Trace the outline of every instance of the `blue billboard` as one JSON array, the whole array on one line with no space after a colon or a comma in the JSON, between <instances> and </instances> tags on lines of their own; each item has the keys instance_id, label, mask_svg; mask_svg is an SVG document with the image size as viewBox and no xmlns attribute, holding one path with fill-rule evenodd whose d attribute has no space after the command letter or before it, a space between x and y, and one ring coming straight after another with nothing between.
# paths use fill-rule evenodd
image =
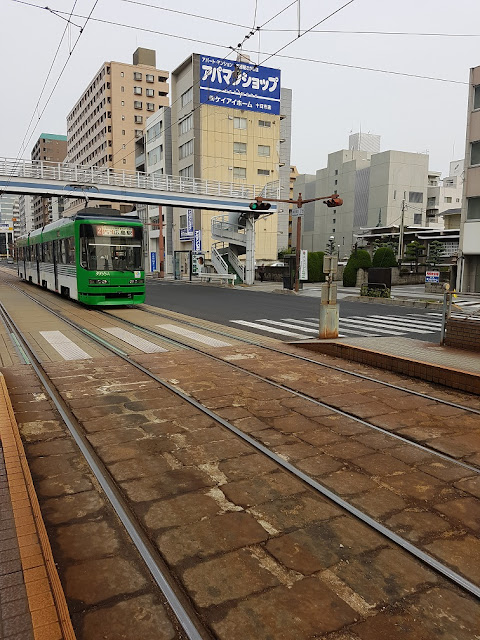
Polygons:
<instances>
[{"instance_id":1,"label":"blue billboard","mask_svg":"<svg viewBox=\"0 0 480 640\"><path fill-rule=\"evenodd\" d=\"M280 70L255 65L247 62L230 60L208 56L200 55L200 103L208 104L236 109L255 111L276 115L280 115Z\"/></svg>"}]
</instances>

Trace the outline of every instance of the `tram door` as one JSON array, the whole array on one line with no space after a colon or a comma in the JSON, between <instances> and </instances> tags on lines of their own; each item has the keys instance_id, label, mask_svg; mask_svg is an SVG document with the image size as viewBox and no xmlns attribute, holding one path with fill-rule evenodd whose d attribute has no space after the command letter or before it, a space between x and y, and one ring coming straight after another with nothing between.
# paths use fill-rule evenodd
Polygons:
<instances>
[{"instance_id":1,"label":"tram door","mask_svg":"<svg viewBox=\"0 0 480 640\"><path fill-rule=\"evenodd\" d=\"M59 249L59 245L60 241L58 240L54 240L53 243L53 256L54 270L55 290L58 291L58 267Z\"/></svg>"}]
</instances>

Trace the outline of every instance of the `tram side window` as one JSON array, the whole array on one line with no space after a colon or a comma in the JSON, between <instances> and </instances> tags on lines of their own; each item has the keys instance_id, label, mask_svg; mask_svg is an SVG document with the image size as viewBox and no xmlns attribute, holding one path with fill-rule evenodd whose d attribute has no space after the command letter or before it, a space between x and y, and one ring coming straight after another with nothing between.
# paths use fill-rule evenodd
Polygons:
<instances>
[{"instance_id":1,"label":"tram side window","mask_svg":"<svg viewBox=\"0 0 480 640\"><path fill-rule=\"evenodd\" d=\"M44 261L47 263L52 263L53 261L53 243L50 241L43 245L44 251Z\"/></svg>"},{"instance_id":2,"label":"tram side window","mask_svg":"<svg viewBox=\"0 0 480 640\"><path fill-rule=\"evenodd\" d=\"M75 245L74 243L75 241L73 237L71 238L66 238L64 241L64 248L65 254L66 264L75 264Z\"/></svg>"},{"instance_id":3,"label":"tram side window","mask_svg":"<svg viewBox=\"0 0 480 640\"><path fill-rule=\"evenodd\" d=\"M30 261L31 261L31 247L29 247L31 246L27 247L27 260Z\"/></svg>"}]
</instances>

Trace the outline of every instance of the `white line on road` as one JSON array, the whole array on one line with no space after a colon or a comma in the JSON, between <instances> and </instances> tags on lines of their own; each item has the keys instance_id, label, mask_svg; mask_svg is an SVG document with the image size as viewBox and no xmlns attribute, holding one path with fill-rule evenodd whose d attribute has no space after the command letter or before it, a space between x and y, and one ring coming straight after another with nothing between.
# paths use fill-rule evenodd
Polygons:
<instances>
[{"instance_id":1,"label":"white line on road","mask_svg":"<svg viewBox=\"0 0 480 640\"><path fill-rule=\"evenodd\" d=\"M406 318L402 316L391 316L371 315L370 318L379 319L383 321L390 321L402 324L405 324L410 327L424 328L428 328L433 330L437 330L441 328L441 324L434 320L428 321L422 321L409 318Z\"/></svg>"},{"instance_id":2,"label":"white line on road","mask_svg":"<svg viewBox=\"0 0 480 640\"><path fill-rule=\"evenodd\" d=\"M124 342L133 346L145 353L167 352L168 350L145 339L123 329L119 327L110 327L108 328L103 328L104 331L118 338Z\"/></svg>"},{"instance_id":3,"label":"white line on road","mask_svg":"<svg viewBox=\"0 0 480 640\"><path fill-rule=\"evenodd\" d=\"M232 346L230 343L224 342L184 328L175 325L169 324L160 324L155 326L157 326L164 330L184 336L200 343L215 347L219 347Z\"/></svg>"},{"instance_id":4,"label":"white line on road","mask_svg":"<svg viewBox=\"0 0 480 640\"><path fill-rule=\"evenodd\" d=\"M66 360L89 359L92 357L61 332L62 331L39 331L40 335Z\"/></svg>"},{"instance_id":5,"label":"white line on road","mask_svg":"<svg viewBox=\"0 0 480 640\"><path fill-rule=\"evenodd\" d=\"M318 329L309 328L305 327L300 327L297 325L291 323L266 319L259 319L258 322L270 324L281 327L289 329L291 328L295 329L300 330L306 333L318 334Z\"/></svg>"},{"instance_id":6,"label":"white line on road","mask_svg":"<svg viewBox=\"0 0 480 640\"><path fill-rule=\"evenodd\" d=\"M231 320L230 322L257 329L275 334L298 338L305 339L305 335L298 334L280 329L267 326L254 322L245 321L241 320Z\"/></svg>"},{"instance_id":7,"label":"white line on road","mask_svg":"<svg viewBox=\"0 0 480 640\"><path fill-rule=\"evenodd\" d=\"M357 322L362 322L367 321L369 326L397 329L403 332L412 333L423 333L421 334L435 333L435 331L427 330L423 329L413 328L404 325L400 327L398 322L393 322L383 318L381 322L377 320L364 319L363 317L352 317L344 320L353 320Z\"/></svg>"}]
</instances>

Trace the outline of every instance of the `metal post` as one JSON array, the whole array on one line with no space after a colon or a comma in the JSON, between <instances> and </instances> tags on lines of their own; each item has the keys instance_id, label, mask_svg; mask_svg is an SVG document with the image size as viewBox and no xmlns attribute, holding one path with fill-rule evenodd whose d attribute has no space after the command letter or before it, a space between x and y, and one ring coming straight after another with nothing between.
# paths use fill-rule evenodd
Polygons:
<instances>
[{"instance_id":1,"label":"metal post","mask_svg":"<svg viewBox=\"0 0 480 640\"><path fill-rule=\"evenodd\" d=\"M301 217L299 214L297 217L297 228L296 251L296 264L295 287L295 292L299 292L299 286L300 264L300 255L301 233Z\"/></svg>"},{"instance_id":2,"label":"metal post","mask_svg":"<svg viewBox=\"0 0 480 640\"><path fill-rule=\"evenodd\" d=\"M245 221L246 249L245 279L245 284L250 285L254 285L255 273L255 239L254 214L248 214Z\"/></svg>"},{"instance_id":3,"label":"metal post","mask_svg":"<svg viewBox=\"0 0 480 640\"><path fill-rule=\"evenodd\" d=\"M404 254L403 242L404 240L404 223L405 205L406 207L405 199L403 199L402 202L402 210L400 228L399 239L398 256L398 260L403 260Z\"/></svg>"},{"instance_id":4,"label":"metal post","mask_svg":"<svg viewBox=\"0 0 480 640\"><path fill-rule=\"evenodd\" d=\"M448 298L450 294L449 292L445 292L444 295L442 315L441 334L440 341L440 345L443 346L445 341L446 327L446 322L448 310Z\"/></svg>"}]
</instances>

